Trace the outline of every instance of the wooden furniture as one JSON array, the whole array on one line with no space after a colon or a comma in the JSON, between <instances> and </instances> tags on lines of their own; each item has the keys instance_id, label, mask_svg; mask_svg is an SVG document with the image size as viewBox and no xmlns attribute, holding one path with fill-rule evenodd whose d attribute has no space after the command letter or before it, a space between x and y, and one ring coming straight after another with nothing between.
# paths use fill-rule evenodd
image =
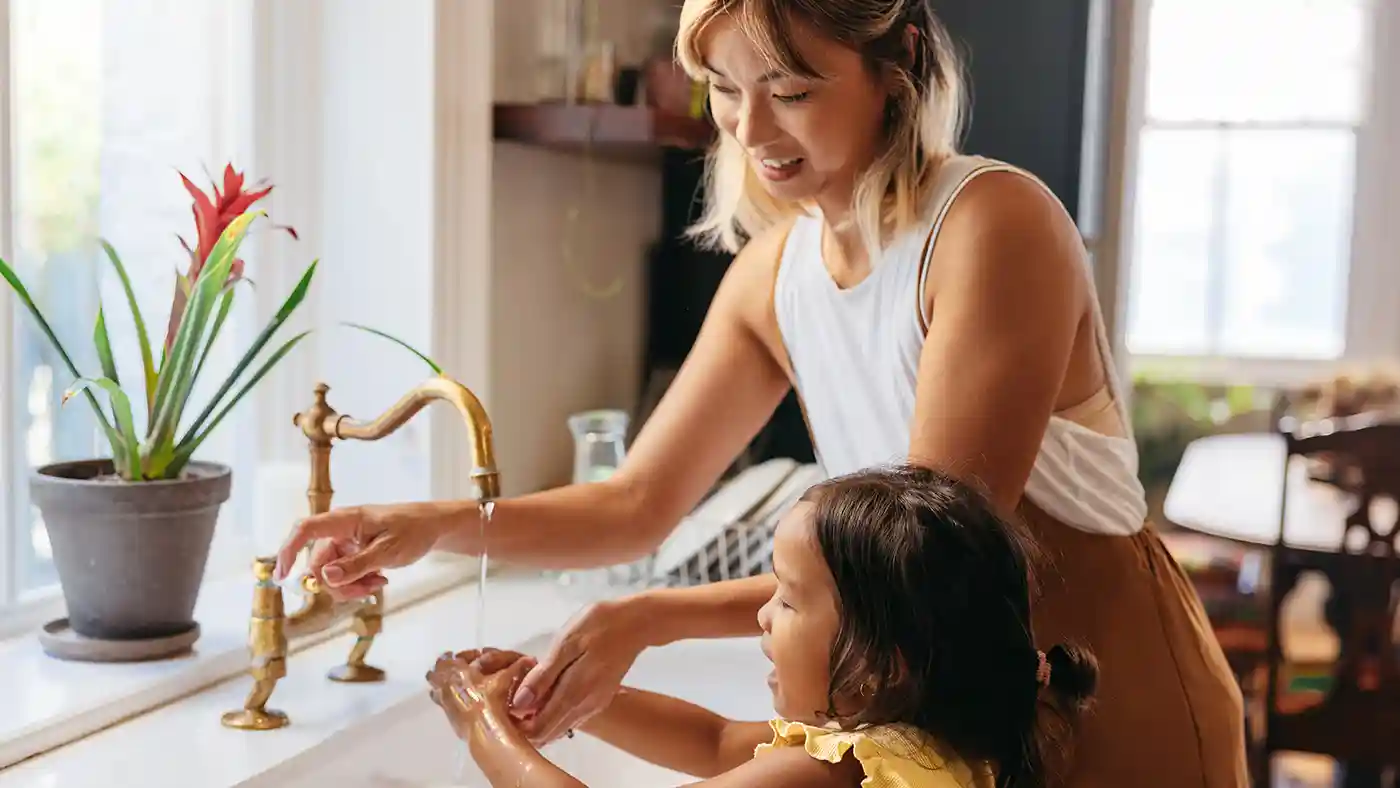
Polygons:
<instances>
[{"instance_id":1,"label":"wooden furniture","mask_svg":"<svg viewBox=\"0 0 1400 788\"><path fill-rule=\"evenodd\" d=\"M1331 543L1298 544L1288 541L1288 525L1295 502L1311 500L1306 494L1295 498L1294 493L1313 486L1282 485L1275 542L1271 549L1267 673L1264 689L1264 727L1257 779L1270 786L1273 775L1270 754L1281 751L1320 753L1348 764L1347 785L1358 784L1362 774L1379 776L1379 767L1400 765L1400 665L1394 640L1396 617L1396 584L1400 582L1400 556L1395 503L1400 497L1400 424L1365 416L1301 423L1286 418L1280 423L1285 463L1323 459L1356 472L1334 490L1348 502L1344 509L1332 511ZM1321 573L1333 589L1327 619L1341 641L1329 686L1305 696L1289 691L1283 680L1281 607L1303 573ZM1322 525L1303 532L1321 537Z\"/></svg>"},{"instance_id":2,"label":"wooden furniture","mask_svg":"<svg viewBox=\"0 0 1400 788\"><path fill-rule=\"evenodd\" d=\"M1346 515L1355 504L1354 496L1333 486L1309 479L1306 462L1298 456L1289 460L1285 472L1286 442L1284 436L1270 432L1210 436L1193 441L1187 448L1162 506L1168 520L1193 531L1259 547L1271 547L1278 539L1282 493L1286 484L1288 503L1283 539L1288 546L1316 550L1335 550L1341 539Z\"/></svg>"},{"instance_id":3,"label":"wooden furniture","mask_svg":"<svg viewBox=\"0 0 1400 788\"><path fill-rule=\"evenodd\" d=\"M580 153L588 152L611 160L633 160L651 163L660 162L662 149L669 148L702 152L715 137L715 129L708 119L673 114L653 107L606 104L565 104L561 103L515 104L504 103L493 106L493 139Z\"/></svg>"}]
</instances>

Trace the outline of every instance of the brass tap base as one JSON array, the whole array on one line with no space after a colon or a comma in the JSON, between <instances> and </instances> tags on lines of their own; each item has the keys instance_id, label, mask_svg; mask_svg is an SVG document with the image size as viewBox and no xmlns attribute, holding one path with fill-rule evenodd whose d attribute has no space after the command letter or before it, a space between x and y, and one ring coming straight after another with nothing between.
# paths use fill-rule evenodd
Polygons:
<instances>
[{"instance_id":1,"label":"brass tap base","mask_svg":"<svg viewBox=\"0 0 1400 788\"><path fill-rule=\"evenodd\" d=\"M368 665L343 664L335 667L328 671L327 676L330 680L342 683L370 683L383 681L386 675L384 670Z\"/></svg>"},{"instance_id":2,"label":"brass tap base","mask_svg":"<svg viewBox=\"0 0 1400 788\"><path fill-rule=\"evenodd\" d=\"M242 709L224 714L221 719L222 723L225 727L243 730L272 730L284 727L290 723L287 715L280 711L270 710Z\"/></svg>"}]
</instances>

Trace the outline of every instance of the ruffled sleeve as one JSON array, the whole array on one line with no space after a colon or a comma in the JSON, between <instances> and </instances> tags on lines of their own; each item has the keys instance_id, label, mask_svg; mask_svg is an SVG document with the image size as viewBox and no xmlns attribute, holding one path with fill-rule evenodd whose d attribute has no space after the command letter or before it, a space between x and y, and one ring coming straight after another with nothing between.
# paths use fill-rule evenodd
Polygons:
<instances>
[{"instance_id":1,"label":"ruffled sleeve","mask_svg":"<svg viewBox=\"0 0 1400 788\"><path fill-rule=\"evenodd\" d=\"M831 764L838 763L851 752L861 765L865 776L860 788L990 788L994 785L990 769L975 770L959 760L945 757L920 734L895 726L881 726L850 731L823 728L775 718L769 722L775 736L771 743L757 745L755 757L780 747L801 747L812 757Z\"/></svg>"}]
</instances>

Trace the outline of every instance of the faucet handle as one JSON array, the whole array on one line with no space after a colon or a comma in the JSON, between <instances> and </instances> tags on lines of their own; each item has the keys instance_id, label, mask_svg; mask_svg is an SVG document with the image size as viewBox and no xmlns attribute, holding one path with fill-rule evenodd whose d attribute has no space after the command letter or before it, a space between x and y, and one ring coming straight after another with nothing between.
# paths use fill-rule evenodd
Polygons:
<instances>
[{"instance_id":1,"label":"faucet handle","mask_svg":"<svg viewBox=\"0 0 1400 788\"><path fill-rule=\"evenodd\" d=\"M269 582L273 581L277 560L276 556L259 556L254 559L252 566L252 570L254 578L258 583Z\"/></svg>"}]
</instances>

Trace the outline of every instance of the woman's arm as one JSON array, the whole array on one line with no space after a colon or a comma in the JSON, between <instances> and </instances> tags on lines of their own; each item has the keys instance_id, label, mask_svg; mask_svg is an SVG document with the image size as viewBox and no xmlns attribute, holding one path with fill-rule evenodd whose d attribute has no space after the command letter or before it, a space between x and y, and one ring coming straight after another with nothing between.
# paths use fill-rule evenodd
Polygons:
<instances>
[{"instance_id":1,"label":"woman's arm","mask_svg":"<svg viewBox=\"0 0 1400 788\"><path fill-rule=\"evenodd\" d=\"M1054 199L1025 176L1009 173L990 173L972 180L948 212L932 262L929 286L934 304L921 358L909 458L982 484L997 505L1009 514L1019 503L1045 430L1066 377L1076 333L1088 299L1082 242L1074 225Z\"/></svg>"},{"instance_id":2,"label":"woman's arm","mask_svg":"<svg viewBox=\"0 0 1400 788\"><path fill-rule=\"evenodd\" d=\"M770 290L787 228L783 226L755 239L739 254L724 277L692 349L657 407L642 427L617 475L605 482L575 485L497 501L485 541L491 555L507 561L541 567L577 567L633 560L654 549L706 493L770 417L789 389L787 376L764 337L764 328L773 322ZM475 501L444 504L437 515L445 535L438 543L439 548L475 554L483 548Z\"/></svg>"},{"instance_id":3,"label":"woman's arm","mask_svg":"<svg viewBox=\"0 0 1400 788\"><path fill-rule=\"evenodd\" d=\"M643 645L651 647L667 645L681 640L754 636L762 634L756 620L759 609L771 599L776 589L776 578L771 573L753 577L681 588L671 588L648 591L621 601L634 607L632 615L643 635Z\"/></svg>"},{"instance_id":4,"label":"woman's arm","mask_svg":"<svg viewBox=\"0 0 1400 788\"><path fill-rule=\"evenodd\" d=\"M604 710L583 726L584 731L639 758L667 769L701 777L712 777L735 768L752 758L756 746L772 740L772 729L767 723L734 721L677 698L623 687Z\"/></svg>"},{"instance_id":5,"label":"woman's arm","mask_svg":"<svg viewBox=\"0 0 1400 788\"><path fill-rule=\"evenodd\" d=\"M296 525L278 553L277 579L284 578L300 550L316 541L306 570L324 577L333 594L346 599L370 594L385 582L379 570L412 564L434 548L479 555L486 548L491 555L522 565L552 568L576 568L628 561L653 551L705 494L769 418L790 387L776 347L776 321L771 302L772 283L787 229L781 226L753 240L731 265L707 314L696 343L653 414L647 419L617 474L606 482L575 485L496 501L491 525L483 530L476 501L425 502L347 507L307 517Z\"/></svg>"}]
</instances>

